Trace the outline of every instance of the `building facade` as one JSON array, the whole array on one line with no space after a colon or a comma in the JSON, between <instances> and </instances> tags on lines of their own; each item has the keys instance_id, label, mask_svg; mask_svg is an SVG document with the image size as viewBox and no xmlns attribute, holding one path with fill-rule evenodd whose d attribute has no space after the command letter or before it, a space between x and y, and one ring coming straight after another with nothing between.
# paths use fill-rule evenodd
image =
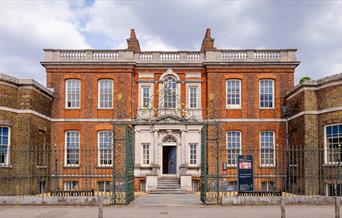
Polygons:
<instances>
[{"instance_id":1,"label":"building facade","mask_svg":"<svg viewBox=\"0 0 342 218\"><path fill-rule=\"evenodd\" d=\"M19 79L2 74L0 74L0 173L0 195L37 194L49 189L50 179L49 162L50 158L49 154L51 130L50 126L51 108L53 100L53 95L51 91L33 80L27 79Z\"/></svg>"},{"instance_id":2,"label":"building facade","mask_svg":"<svg viewBox=\"0 0 342 218\"><path fill-rule=\"evenodd\" d=\"M214 151L217 145L221 151L219 159L226 163L218 168L223 175L236 170L236 157L244 151L258 151L255 161L257 169L271 175L275 174L276 160L282 161L281 157L277 157L276 148L283 149L285 142L285 121L282 111L287 93L294 85L294 71L299 63L296 58L296 49L282 49L262 50L256 49L238 50L216 49L209 28L206 32L200 51L174 51L170 52L148 51L141 51L139 42L133 29L126 49L118 50L75 50L45 49L42 63L47 73L47 87L54 90L54 98L51 115L51 144L58 149L67 150L63 158L65 163L59 167L60 174L66 173L71 166L82 172L84 162L88 163L89 170L97 174L106 174L112 166L111 146L113 139L119 134L112 133L113 123L128 122L132 124L135 133L134 164L135 189L151 191L157 189L161 178L170 177L178 179L182 190L196 190L199 184L202 151L201 144L201 131L204 125L218 123L215 128L208 128L207 138L216 138L215 142L208 142L208 148L205 155L208 159L208 172L217 172ZM72 181L65 177L64 186L84 183L93 186L103 186L103 179L99 177L98 181ZM268 182L261 179L254 185L260 190ZM91 155L81 156L80 149L92 150ZM121 157L120 152L113 156L120 166ZM232 179L230 184L236 184L236 180Z\"/></svg>"},{"instance_id":3,"label":"building facade","mask_svg":"<svg viewBox=\"0 0 342 218\"><path fill-rule=\"evenodd\" d=\"M293 149L305 151L289 171L293 173L300 171L304 175L312 175L311 179L300 179L291 181L293 188L296 193L321 195L335 195L336 187L339 196L342 194L341 181L336 182L337 174L338 170L340 170L342 139L342 74L337 74L316 81L312 80L305 81L290 90L286 98L289 112L289 144Z\"/></svg>"}]
</instances>

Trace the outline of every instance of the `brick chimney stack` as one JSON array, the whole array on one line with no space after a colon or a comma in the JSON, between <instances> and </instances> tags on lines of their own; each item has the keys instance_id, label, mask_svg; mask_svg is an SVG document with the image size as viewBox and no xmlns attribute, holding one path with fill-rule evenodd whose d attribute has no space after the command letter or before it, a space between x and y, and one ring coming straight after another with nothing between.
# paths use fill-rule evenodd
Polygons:
<instances>
[{"instance_id":1,"label":"brick chimney stack","mask_svg":"<svg viewBox=\"0 0 342 218\"><path fill-rule=\"evenodd\" d=\"M202 42L201 51L202 52L206 51L207 50L215 50L216 48L214 46L214 40L215 39L211 38L211 30L212 29L208 28L206 30L205 36Z\"/></svg>"},{"instance_id":2,"label":"brick chimney stack","mask_svg":"<svg viewBox=\"0 0 342 218\"><path fill-rule=\"evenodd\" d=\"M136 36L135 31L134 29L131 29L130 34L130 38L128 39L127 40L128 49L133 50L135 52L139 52L141 51L139 42Z\"/></svg>"}]
</instances>

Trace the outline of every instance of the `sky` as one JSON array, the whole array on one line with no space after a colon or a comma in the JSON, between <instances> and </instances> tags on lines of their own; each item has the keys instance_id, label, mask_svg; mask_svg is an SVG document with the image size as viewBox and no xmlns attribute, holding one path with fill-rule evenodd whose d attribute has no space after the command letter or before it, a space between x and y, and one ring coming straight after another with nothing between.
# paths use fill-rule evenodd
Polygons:
<instances>
[{"instance_id":1,"label":"sky","mask_svg":"<svg viewBox=\"0 0 342 218\"><path fill-rule=\"evenodd\" d=\"M45 85L46 77L44 69L40 64L43 59L43 48L84 49L88 48L99 49L113 49L126 48L130 29L135 29L142 50L199 50L206 28L211 28L212 36L215 40L215 47L220 49L239 48L298 48L297 59L302 62L296 70L295 79L297 83L302 76L308 76L315 79L342 72L342 1L334 0L229 0L212 1L184 0L145 0L114 1L104 0L76 0L72 1L56 0L45 1L41 0L0 0L0 72L20 78L32 78Z\"/></svg>"}]
</instances>

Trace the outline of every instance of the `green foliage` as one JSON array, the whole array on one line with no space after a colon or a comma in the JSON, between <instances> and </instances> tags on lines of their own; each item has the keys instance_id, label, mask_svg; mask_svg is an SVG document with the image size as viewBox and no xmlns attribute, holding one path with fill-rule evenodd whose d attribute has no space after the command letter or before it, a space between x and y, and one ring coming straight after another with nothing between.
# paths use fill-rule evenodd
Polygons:
<instances>
[{"instance_id":1,"label":"green foliage","mask_svg":"<svg viewBox=\"0 0 342 218\"><path fill-rule=\"evenodd\" d=\"M301 84L305 81L307 80L311 80L311 77L310 77L304 76L306 77L302 77L300 80L300 84Z\"/></svg>"}]
</instances>

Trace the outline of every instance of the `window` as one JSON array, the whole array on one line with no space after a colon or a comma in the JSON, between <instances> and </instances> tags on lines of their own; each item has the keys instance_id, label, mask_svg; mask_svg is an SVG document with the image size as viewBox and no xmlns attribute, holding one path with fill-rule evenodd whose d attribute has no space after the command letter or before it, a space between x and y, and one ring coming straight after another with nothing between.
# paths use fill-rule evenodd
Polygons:
<instances>
[{"instance_id":1,"label":"window","mask_svg":"<svg viewBox=\"0 0 342 218\"><path fill-rule=\"evenodd\" d=\"M189 87L189 105L191 109L193 109L197 108L197 87Z\"/></svg>"},{"instance_id":2,"label":"window","mask_svg":"<svg viewBox=\"0 0 342 218\"><path fill-rule=\"evenodd\" d=\"M241 132L237 131L230 131L228 132L227 133L227 165L236 167L237 165L237 158L241 151Z\"/></svg>"},{"instance_id":3,"label":"window","mask_svg":"<svg viewBox=\"0 0 342 218\"><path fill-rule=\"evenodd\" d=\"M260 146L261 152L260 150L261 162L261 166L266 167L270 166L274 166L274 143L275 145L274 138L274 132L270 131L265 131L260 133Z\"/></svg>"},{"instance_id":4,"label":"window","mask_svg":"<svg viewBox=\"0 0 342 218\"><path fill-rule=\"evenodd\" d=\"M68 182L64 182L64 191L77 191L78 189L78 182L76 181L66 181Z\"/></svg>"},{"instance_id":5,"label":"window","mask_svg":"<svg viewBox=\"0 0 342 218\"><path fill-rule=\"evenodd\" d=\"M197 163L197 144L193 143L191 143L189 144L190 148L190 165L196 165Z\"/></svg>"},{"instance_id":6,"label":"window","mask_svg":"<svg viewBox=\"0 0 342 218\"><path fill-rule=\"evenodd\" d=\"M10 138L10 128L8 127L0 127L0 166L5 166L9 165L9 156Z\"/></svg>"},{"instance_id":7,"label":"window","mask_svg":"<svg viewBox=\"0 0 342 218\"><path fill-rule=\"evenodd\" d=\"M101 181L97 182L97 191L102 192L110 192L111 190L111 182L109 181Z\"/></svg>"},{"instance_id":8,"label":"window","mask_svg":"<svg viewBox=\"0 0 342 218\"><path fill-rule=\"evenodd\" d=\"M99 148L98 155L98 165L101 166L111 166L112 164L112 157L113 149L112 151L113 145L113 133L110 131L99 131L98 134L98 150Z\"/></svg>"},{"instance_id":9,"label":"window","mask_svg":"<svg viewBox=\"0 0 342 218\"><path fill-rule=\"evenodd\" d=\"M98 107L102 109L111 109L113 105L113 81L109 79L100 79L98 83L99 89L98 87L99 95L99 103Z\"/></svg>"},{"instance_id":10,"label":"window","mask_svg":"<svg viewBox=\"0 0 342 218\"><path fill-rule=\"evenodd\" d=\"M227 97L226 101L227 108L240 108L241 106L241 102L240 98L241 92L241 81L239 80L233 79L235 80L227 80L226 85L226 91Z\"/></svg>"},{"instance_id":11,"label":"window","mask_svg":"<svg viewBox=\"0 0 342 218\"><path fill-rule=\"evenodd\" d=\"M326 163L337 163L342 161L342 124L339 124L335 125L325 126L325 147L326 145L325 151Z\"/></svg>"},{"instance_id":12,"label":"window","mask_svg":"<svg viewBox=\"0 0 342 218\"><path fill-rule=\"evenodd\" d=\"M143 86L142 89L142 104L143 108L148 108L150 107L149 103L150 105L150 87L148 86Z\"/></svg>"},{"instance_id":13,"label":"window","mask_svg":"<svg viewBox=\"0 0 342 218\"><path fill-rule=\"evenodd\" d=\"M163 105L165 109L172 109L176 108L176 86L177 88L176 80L173 76L169 76L165 78L164 83L164 88L163 92L164 96L164 105Z\"/></svg>"},{"instance_id":14,"label":"window","mask_svg":"<svg viewBox=\"0 0 342 218\"><path fill-rule=\"evenodd\" d=\"M273 108L274 106L274 81L269 79L264 79L266 80L260 80L260 85L259 89L260 95L260 108Z\"/></svg>"},{"instance_id":15,"label":"window","mask_svg":"<svg viewBox=\"0 0 342 218\"><path fill-rule=\"evenodd\" d=\"M266 181L262 182L262 191L265 192L270 192L275 191L275 183L272 181Z\"/></svg>"},{"instance_id":16,"label":"window","mask_svg":"<svg viewBox=\"0 0 342 218\"><path fill-rule=\"evenodd\" d=\"M66 108L80 108L80 91L81 93L80 84L80 80L76 79L69 79L67 80L66 81Z\"/></svg>"},{"instance_id":17,"label":"window","mask_svg":"<svg viewBox=\"0 0 342 218\"><path fill-rule=\"evenodd\" d=\"M336 184L326 184L327 188L326 186L327 191L326 189L327 193L326 192L327 196L342 196L342 184L337 184L337 191L336 188Z\"/></svg>"},{"instance_id":18,"label":"window","mask_svg":"<svg viewBox=\"0 0 342 218\"><path fill-rule=\"evenodd\" d=\"M143 144L142 145L142 164L145 165L149 165L150 163L150 144L145 143Z\"/></svg>"},{"instance_id":19,"label":"window","mask_svg":"<svg viewBox=\"0 0 342 218\"><path fill-rule=\"evenodd\" d=\"M66 150L65 148L66 156L66 165L78 165L79 163L79 158L80 140L80 135L79 131L67 131L66 134Z\"/></svg>"}]
</instances>

